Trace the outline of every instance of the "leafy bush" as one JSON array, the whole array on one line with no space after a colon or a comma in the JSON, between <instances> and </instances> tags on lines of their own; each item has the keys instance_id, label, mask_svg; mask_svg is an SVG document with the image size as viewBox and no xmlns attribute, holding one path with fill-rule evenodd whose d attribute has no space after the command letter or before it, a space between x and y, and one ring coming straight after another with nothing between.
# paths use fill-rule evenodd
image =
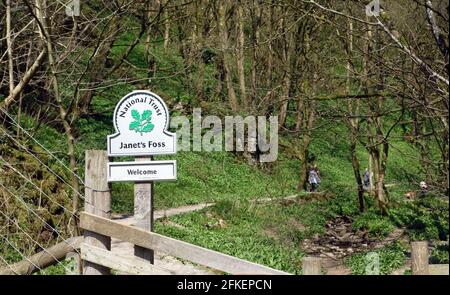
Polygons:
<instances>
[{"instance_id":1,"label":"leafy bush","mask_svg":"<svg viewBox=\"0 0 450 295\"><path fill-rule=\"evenodd\" d=\"M78 265L76 259L75 260L74 256L54 265L48 267L36 273L36 275L65 275L78 274Z\"/></svg>"},{"instance_id":2,"label":"leafy bush","mask_svg":"<svg viewBox=\"0 0 450 295\"><path fill-rule=\"evenodd\" d=\"M448 205L441 199L431 195L412 203L404 203L397 207L391 210L390 219L397 226L402 227L406 227L411 240L448 240L449 232L449 218Z\"/></svg>"},{"instance_id":3,"label":"leafy bush","mask_svg":"<svg viewBox=\"0 0 450 295\"><path fill-rule=\"evenodd\" d=\"M390 221L388 217L382 216L378 214L375 210L370 210L360 215L355 218L352 224L353 230L368 230L369 236L373 237L382 238L386 237L394 228L393 224Z\"/></svg>"},{"instance_id":4,"label":"leafy bush","mask_svg":"<svg viewBox=\"0 0 450 295\"><path fill-rule=\"evenodd\" d=\"M444 245L439 245L433 249L431 254L430 257L430 263L433 264L448 264L449 262L449 248L448 244Z\"/></svg>"}]
</instances>

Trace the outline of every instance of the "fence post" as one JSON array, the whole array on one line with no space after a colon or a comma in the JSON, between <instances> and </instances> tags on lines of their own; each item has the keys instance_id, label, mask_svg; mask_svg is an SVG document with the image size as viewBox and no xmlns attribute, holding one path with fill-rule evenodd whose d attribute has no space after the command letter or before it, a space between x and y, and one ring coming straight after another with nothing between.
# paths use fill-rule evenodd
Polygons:
<instances>
[{"instance_id":1,"label":"fence post","mask_svg":"<svg viewBox=\"0 0 450 295\"><path fill-rule=\"evenodd\" d=\"M312 257L305 257L304 259L303 257L302 263L303 275L321 275L321 260L320 258Z\"/></svg>"},{"instance_id":2,"label":"fence post","mask_svg":"<svg viewBox=\"0 0 450 295\"><path fill-rule=\"evenodd\" d=\"M108 157L106 151L94 150L87 150L85 154L85 211L105 218L110 218L111 206L111 194L109 185L107 181L107 167ZM111 250L111 237L106 236L93 232L85 230L84 233L84 243L107 250ZM111 274L110 268L86 261L84 261L83 268L83 274L88 275L104 275Z\"/></svg>"},{"instance_id":3,"label":"fence post","mask_svg":"<svg viewBox=\"0 0 450 295\"><path fill-rule=\"evenodd\" d=\"M429 274L429 270L428 257L429 259L428 250L428 242L426 241L422 241L418 242L412 242L411 245L411 254L412 274L415 275L427 275Z\"/></svg>"},{"instance_id":4,"label":"fence post","mask_svg":"<svg viewBox=\"0 0 450 295\"><path fill-rule=\"evenodd\" d=\"M135 183L134 188L134 217L136 221L136 226L145 230L149 231L153 231L153 182L147 182L143 183ZM154 263L154 254L153 250L148 249L135 245L134 248L134 254L138 257L152 264ZM148 161L152 160L152 157L136 157L134 161Z\"/></svg>"}]
</instances>

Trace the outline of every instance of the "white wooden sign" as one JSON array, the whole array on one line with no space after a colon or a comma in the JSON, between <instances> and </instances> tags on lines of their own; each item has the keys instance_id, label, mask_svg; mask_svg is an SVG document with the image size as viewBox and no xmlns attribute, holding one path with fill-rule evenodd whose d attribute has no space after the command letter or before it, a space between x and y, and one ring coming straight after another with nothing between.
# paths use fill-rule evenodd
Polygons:
<instances>
[{"instance_id":1,"label":"white wooden sign","mask_svg":"<svg viewBox=\"0 0 450 295\"><path fill-rule=\"evenodd\" d=\"M109 162L108 165L107 174L108 182L115 182L130 181L141 182L171 180L176 180L177 176L176 160L170 160L168 161L153 161L131 162Z\"/></svg>"},{"instance_id":2,"label":"white wooden sign","mask_svg":"<svg viewBox=\"0 0 450 295\"><path fill-rule=\"evenodd\" d=\"M108 136L108 140L107 147L109 156L144 156L168 154L176 154L176 134L172 133L168 131L169 123L169 113L166 105L162 99L157 95L149 91L139 90L134 91L122 98L115 108L113 120L116 133Z\"/></svg>"}]
</instances>

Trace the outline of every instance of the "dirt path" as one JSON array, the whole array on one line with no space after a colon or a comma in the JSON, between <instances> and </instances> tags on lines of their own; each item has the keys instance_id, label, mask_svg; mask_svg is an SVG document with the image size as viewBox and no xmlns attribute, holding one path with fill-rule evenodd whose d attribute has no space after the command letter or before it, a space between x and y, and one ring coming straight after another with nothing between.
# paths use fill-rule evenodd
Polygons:
<instances>
[{"instance_id":1,"label":"dirt path","mask_svg":"<svg viewBox=\"0 0 450 295\"><path fill-rule=\"evenodd\" d=\"M198 211L211 206L215 205L216 203L213 202L209 203L202 203L191 205L187 205L174 208L165 209L159 210L154 211L154 219L156 220L177 215L195 211ZM251 200L251 202L256 203L264 203L274 201L292 201L299 197L299 195L290 195L285 197L265 198L256 198ZM128 214L112 213L112 219L119 220L125 224L129 225L133 224L134 220L132 214Z\"/></svg>"},{"instance_id":2,"label":"dirt path","mask_svg":"<svg viewBox=\"0 0 450 295\"><path fill-rule=\"evenodd\" d=\"M199 204L182 206L180 207L167 209L159 210L154 211L154 219L156 220L180 214L196 211L209 207L214 205L216 203L201 203ZM112 215L112 219L119 220L123 223L128 225L133 224L134 220L133 216L129 214L123 214L113 213Z\"/></svg>"},{"instance_id":3,"label":"dirt path","mask_svg":"<svg viewBox=\"0 0 450 295\"><path fill-rule=\"evenodd\" d=\"M370 238L366 231L354 231L352 228L352 219L345 216L340 216L330 221L326 225L326 232L322 235L317 235L309 239L304 239L300 247L306 252L308 256L317 257L322 260L322 265L328 275L346 275L351 274L351 269L345 266L344 262L346 258L356 253L365 253L382 248L396 241L408 239L404 234L404 230L399 228L394 229L385 239L381 240Z\"/></svg>"}]
</instances>

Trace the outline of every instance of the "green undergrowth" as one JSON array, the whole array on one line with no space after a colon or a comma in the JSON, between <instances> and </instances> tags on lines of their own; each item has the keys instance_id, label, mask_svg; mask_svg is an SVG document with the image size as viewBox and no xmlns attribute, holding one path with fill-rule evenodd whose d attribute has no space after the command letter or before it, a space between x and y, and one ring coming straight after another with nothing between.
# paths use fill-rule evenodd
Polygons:
<instances>
[{"instance_id":1,"label":"green undergrowth","mask_svg":"<svg viewBox=\"0 0 450 295\"><path fill-rule=\"evenodd\" d=\"M180 152L175 156L158 157L158 159L177 159L177 182L160 182L155 184L154 195L155 208L160 209L207 202L215 202L223 200L228 200L232 201L284 196L295 193L297 178L295 167L297 163L281 157L274 167L269 171L254 167L226 152ZM113 210L121 212L131 212L133 205L133 185L124 183L113 184Z\"/></svg>"},{"instance_id":2,"label":"green undergrowth","mask_svg":"<svg viewBox=\"0 0 450 295\"><path fill-rule=\"evenodd\" d=\"M58 263L50 266L34 274L37 275L73 275L78 274L78 265L75 258L71 257L61 261Z\"/></svg>"},{"instance_id":3,"label":"green undergrowth","mask_svg":"<svg viewBox=\"0 0 450 295\"><path fill-rule=\"evenodd\" d=\"M391 209L389 218L396 226L405 228L411 240L417 241L424 240L439 240L444 241L448 240L449 232L449 210L448 199L446 200L438 196L430 195L423 198L420 198L414 202L403 204Z\"/></svg>"},{"instance_id":4,"label":"green undergrowth","mask_svg":"<svg viewBox=\"0 0 450 295\"><path fill-rule=\"evenodd\" d=\"M321 226L309 226L313 224L306 223L306 227L298 221L298 217L304 207L285 206L274 203L263 205L255 205L250 202L241 202L221 201L216 205L198 212L193 212L169 218L179 226L168 225L163 221L156 224L155 231L191 243L227 254L277 269L299 274L301 270L301 260L304 255L299 246L300 239L308 231L320 230ZM315 219L314 223L320 223L319 219Z\"/></svg>"},{"instance_id":5,"label":"green undergrowth","mask_svg":"<svg viewBox=\"0 0 450 295\"><path fill-rule=\"evenodd\" d=\"M393 243L393 244L371 252L354 254L345 260L345 265L351 269L353 275L377 274L384 275L391 274L395 270L403 266L406 260L406 254L407 248L403 245L397 242Z\"/></svg>"},{"instance_id":6,"label":"green undergrowth","mask_svg":"<svg viewBox=\"0 0 450 295\"><path fill-rule=\"evenodd\" d=\"M256 204L250 201L221 201L211 207L198 211L170 217L171 224L163 220L156 224L156 231L163 234L191 243L278 269L297 274L301 274L301 261L304 256L301 246L302 239L318 234L323 235L327 221L341 215L356 215L358 210L350 198L344 195L325 201L309 200L306 195L300 195L294 200L283 200L273 201Z\"/></svg>"}]
</instances>

